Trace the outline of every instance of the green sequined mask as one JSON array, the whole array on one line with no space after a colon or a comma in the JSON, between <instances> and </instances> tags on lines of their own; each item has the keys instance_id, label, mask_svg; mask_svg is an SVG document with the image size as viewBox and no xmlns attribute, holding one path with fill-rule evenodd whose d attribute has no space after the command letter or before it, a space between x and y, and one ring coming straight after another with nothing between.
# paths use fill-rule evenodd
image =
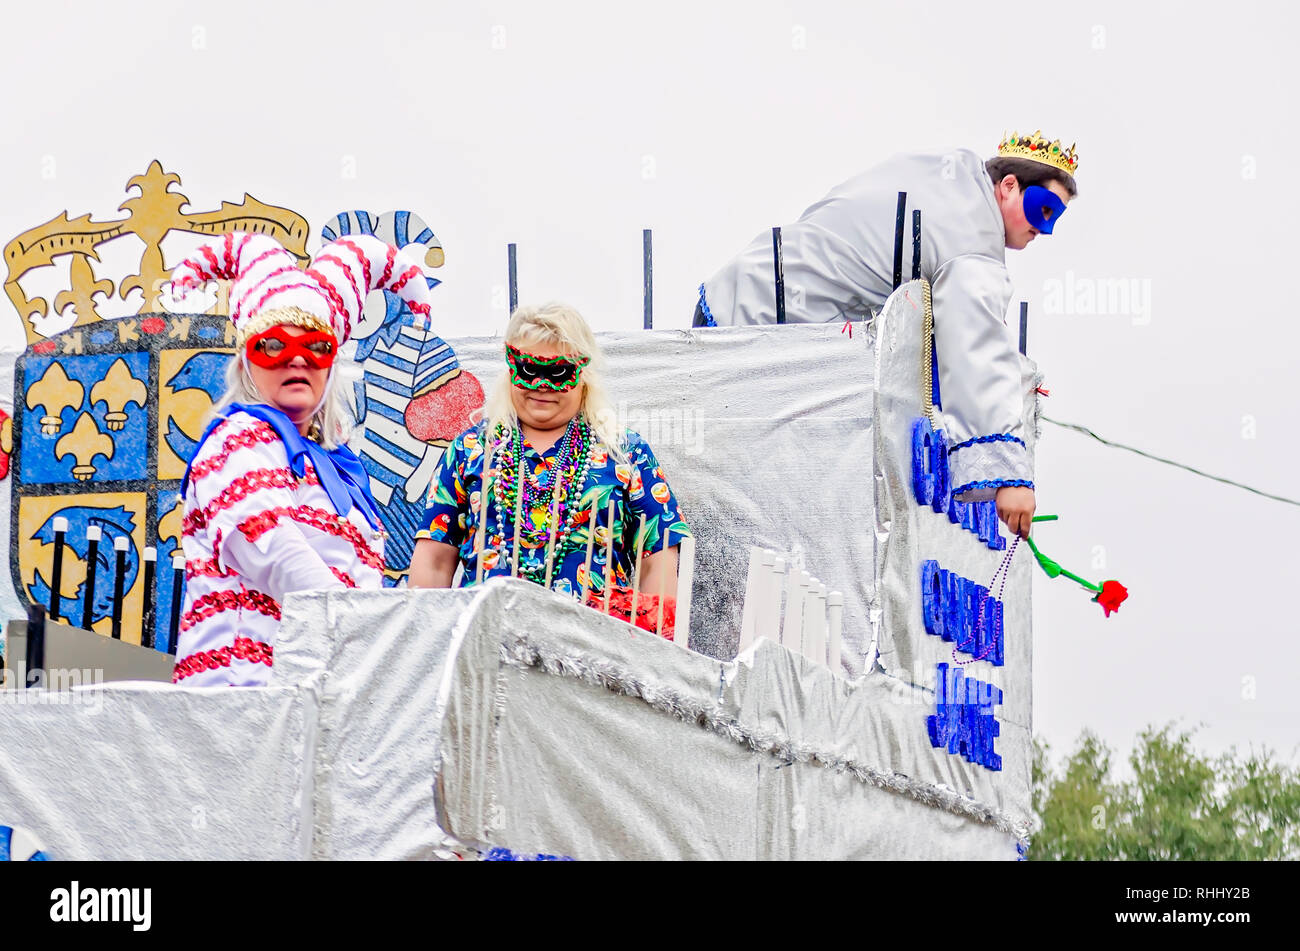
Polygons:
<instances>
[{"instance_id":1,"label":"green sequined mask","mask_svg":"<svg viewBox=\"0 0 1300 951\"><path fill-rule=\"evenodd\" d=\"M513 385L531 390L546 389L557 391L567 391L579 383L581 369L591 361L589 356L572 357L568 356L540 357L520 350L506 343L506 354L511 373L511 381Z\"/></svg>"}]
</instances>

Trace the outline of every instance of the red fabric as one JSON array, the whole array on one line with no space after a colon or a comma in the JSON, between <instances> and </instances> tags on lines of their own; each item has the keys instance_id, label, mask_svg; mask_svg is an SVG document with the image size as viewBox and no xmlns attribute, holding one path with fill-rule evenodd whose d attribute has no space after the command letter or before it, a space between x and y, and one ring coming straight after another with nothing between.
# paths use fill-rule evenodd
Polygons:
<instances>
[{"instance_id":1,"label":"red fabric","mask_svg":"<svg viewBox=\"0 0 1300 951\"><path fill-rule=\"evenodd\" d=\"M638 595L636 627L655 634L658 618L660 596L642 593ZM632 595L630 590L616 589L611 593L610 604L610 615L624 621L630 621ZM663 599L663 624L661 632L664 639L673 640L675 623L676 597L666 596ZM603 613L604 607L603 592L588 591L587 605Z\"/></svg>"}]
</instances>

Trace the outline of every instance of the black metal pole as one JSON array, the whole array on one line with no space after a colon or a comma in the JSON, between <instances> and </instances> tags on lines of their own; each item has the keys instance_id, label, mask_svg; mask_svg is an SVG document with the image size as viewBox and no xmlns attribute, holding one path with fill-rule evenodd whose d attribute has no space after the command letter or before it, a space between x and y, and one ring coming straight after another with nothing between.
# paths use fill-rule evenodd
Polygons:
<instances>
[{"instance_id":1,"label":"black metal pole","mask_svg":"<svg viewBox=\"0 0 1300 951\"><path fill-rule=\"evenodd\" d=\"M128 540L125 536L119 535L114 538L115 559L115 572L111 624L111 636L115 639L121 639L121 630L125 575L126 569L126 556Z\"/></svg>"},{"instance_id":2,"label":"black metal pole","mask_svg":"<svg viewBox=\"0 0 1300 951\"><path fill-rule=\"evenodd\" d=\"M921 278L921 211L917 208L913 213L912 222L913 226L912 233L912 267L911 280L917 280Z\"/></svg>"},{"instance_id":3,"label":"black metal pole","mask_svg":"<svg viewBox=\"0 0 1300 951\"><path fill-rule=\"evenodd\" d=\"M517 262L517 249L515 243L508 243L508 276L510 313L512 316L518 305Z\"/></svg>"},{"instance_id":4,"label":"black metal pole","mask_svg":"<svg viewBox=\"0 0 1300 951\"><path fill-rule=\"evenodd\" d=\"M899 192L897 206L894 251L893 288L897 289L902 284L902 266L903 246L906 211L907 192Z\"/></svg>"},{"instance_id":5,"label":"black metal pole","mask_svg":"<svg viewBox=\"0 0 1300 951\"><path fill-rule=\"evenodd\" d=\"M1027 333L1028 311L1029 306L1027 301L1020 301L1020 320L1019 349L1021 354L1027 354Z\"/></svg>"},{"instance_id":6,"label":"black metal pole","mask_svg":"<svg viewBox=\"0 0 1300 951\"><path fill-rule=\"evenodd\" d=\"M46 608L42 605L33 603L28 610L28 622L27 626L25 687L37 686L43 678L45 643Z\"/></svg>"},{"instance_id":7,"label":"black metal pole","mask_svg":"<svg viewBox=\"0 0 1300 951\"><path fill-rule=\"evenodd\" d=\"M86 630L91 630L93 619L93 610L95 598L95 588L97 569L98 547L102 532L100 526L92 525L87 528L87 546L86 575L81 627Z\"/></svg>"},{"instance_id":8,"label":"black metal pole","mask_svg":"<svg viewBox=\"0 0 1300 951\"><path fill-rule=\"evenodd\" d=\"M781 230L779 226L772 229L776 309L776 323L781 324L786 324L786 310L784 288Z\"/></svg>"},{"instance_id":9,"label":"black metal pole","mask_svg":"<svg viewBox=\"0 0 1300 951\"><path fill-rule=\"evenodd\" d=\"M653 329L653 322L652 233L650 229L643 229L643 288L644 310L644 329Z\"/></svg>"},{"instance_id":10,"label":"black metal pole","mask_svg":"<svg viewBox=\"0 0 1300 951\"><path fill-rule=\"evenodd\" d=\"M177 646L179 626L183 596L184 576L184 555L179 552L173 556L172 598L171 603L169 634L169 638L166 653L175 653Z\"/></svg>"},{"instance_id":11,"label":"black metal pole","mask_svg":"<svg viewBox=\"0 0 1300 951\"><path fill-rule=\"evenodd\" d=\"M143 584L144 582L142 621L140 644L145 647L153 647L155 640L154 624L155 602L154 582L156 569L156 550L152 547L145 547L143 555Z\"/></svg>"},{"instance_id":12,"label":"black metal pole","mask_svg":"<svg viewBox=\"0 0 1300 951\"><path fill-rule=\"evenodd\" d=\"M65 517L60 516L53 519L54 538L54 548L52 570L51 587L49 599L49 618L56 621L60 618L60 598L65 538L68 527L68 523Z\"/></svg>"}]
</instances>

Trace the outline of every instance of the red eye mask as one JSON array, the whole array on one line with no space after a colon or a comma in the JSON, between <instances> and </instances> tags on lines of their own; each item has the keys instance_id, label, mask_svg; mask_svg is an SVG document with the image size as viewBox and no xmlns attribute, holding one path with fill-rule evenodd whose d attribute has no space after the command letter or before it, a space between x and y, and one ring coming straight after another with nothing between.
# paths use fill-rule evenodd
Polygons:
<instances>
[{"instance_id":1,"label":"red eye mask","mask_svg":"<svg viewBox=\"0 0 1300 951\"><path fill-rule=\"evenodd\" d=\"M303 357L308 366L317 369L328 369L334 361L337 347L335 339L332 334L316 331L297 336L288 335L282 326L275 326L248 339L246 350L249 360L259 366L268 369L285 367L297 356Z\"/></svg>"}]
</instances>

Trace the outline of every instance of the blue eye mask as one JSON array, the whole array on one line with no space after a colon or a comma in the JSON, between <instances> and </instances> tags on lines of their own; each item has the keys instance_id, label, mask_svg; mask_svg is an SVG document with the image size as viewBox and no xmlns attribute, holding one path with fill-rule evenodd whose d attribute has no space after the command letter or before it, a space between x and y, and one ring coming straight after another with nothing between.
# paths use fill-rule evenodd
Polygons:
<instances>
[{"instance_id":1,"label":"blue eye mask","mask_svg":"<svg viewBox=\"0 0 1300 951\"><path fill-rule=\"evenodd\" d=\"M1060 197L1046 187L1032 185L1025 188L1023 194L1023 209L1026 220L1030 226L1045 234L1052 234L1055 221L1066 211L1066 206Z\"/></svg>"}]
</instances>

